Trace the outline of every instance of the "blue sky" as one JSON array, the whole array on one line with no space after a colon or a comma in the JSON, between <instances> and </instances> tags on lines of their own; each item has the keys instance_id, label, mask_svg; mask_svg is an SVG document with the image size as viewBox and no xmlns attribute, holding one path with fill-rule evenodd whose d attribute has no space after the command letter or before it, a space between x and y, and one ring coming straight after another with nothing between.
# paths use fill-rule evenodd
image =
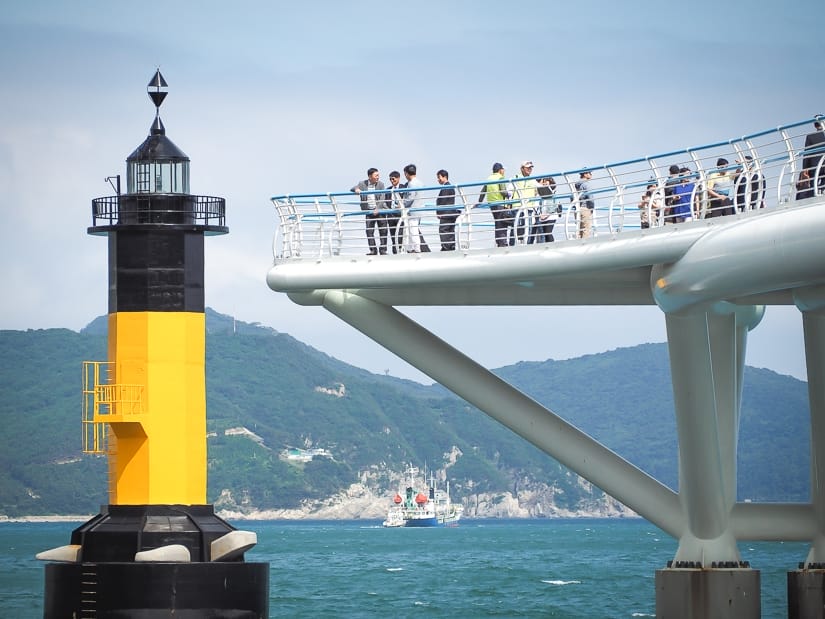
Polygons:
<instances>
[{"instance_id":1,"label":"blue sky","mask_svg":"<svg viewBox=\"0 0 825 619\"><path fill-rule=\"evenodd\" d=\"M371 165L385 173L413 161L425 179L444 166L457 183L485 178L493 160L514 169L520 160L533 159L537 171L567 169L634 158L744 135L825 112L821 2L564 3L529 1L514 3L475 1L399 3L371 2L59 2L11 0L0 14L0 66L4 80L0 122L0 267L5 288L0 308L0 329L81 327L106 311L106 240L86 235L92 198L112 194L103 177L125 173L125 159L146 137L155 113L145 87L158 65L171 87L160 112L170 137L191 159L192 193L226 197L230 235L207 239L207 304L218 311L275 328L343 360L373 371L425 380L417 372L320 308L302 308L268 289L264 280L270 262L275 220L270 195L349 189ZM665 338L663 314L654 308L412 308L403 310L489 368L524 360L562 359ZM750 336L747 363L804 378L801 319L795 308L769 308L763 323ZM506 321L514 326L501 340L489 340L490 326Z\"/></svg>"}]
</instances>

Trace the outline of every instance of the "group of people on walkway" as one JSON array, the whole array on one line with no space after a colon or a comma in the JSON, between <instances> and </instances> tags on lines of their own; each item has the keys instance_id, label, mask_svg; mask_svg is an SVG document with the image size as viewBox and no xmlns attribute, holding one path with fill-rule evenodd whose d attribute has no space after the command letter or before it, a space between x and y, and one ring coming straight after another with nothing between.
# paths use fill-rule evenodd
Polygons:
<instances>
[{"instance_id":1,"label":"group of people on walkway","mask_svg":"<svg viewBox=\"0 0 825 619\"><path fill-rule=\"evenodd\" d=\"M479 194L477 203L473 207L480 207L486 199L494 222L494 239L497 247L511 246L519 242L528 244L554 242L553 230L562 209L555 199L556 181L551 176L533 177L533 161L526 160L521 163L520 172L511 179L506 179L504 166L497 162L492 165L492 174L488 177Z\"/></svg>"},{"instance_id":2,"label":"group of people on walkway","mask_svg":"<svg viewBox=\"0 0 825 619\"><path fill-rule=\"evenodd\" d=\"M687 166L671 165L665 183L648 182L638 204L641 228L680 223L700 218L712 218L765 207L766 179L760 168L750 155L744 155L731 165L724 156L717 159L715 168L703 180ZM496 162L471 208L488 207L493 218L494 238L497 247L554 242L554 226L563 213L562 203L556 200L557 183L552 176L533 175L534 163L525 159L514 177L508 178L503 164ZM418 177L415 163L403 167L405 182L401 182L401 173L393 170L389 175L389 185L385 187L376 168L367 169L367 177L350 189L360 196L360 207L364 210L368 255L406 252L417 253L431 251L421 231L421 217L425 208L424 185ZM801 172L796 183L796 199L804 199L825 192L825 122L820 119L814 122L814 131L806 136ZM439 189L435 204L441 252L457 249L456 227L465 206L456 204L457 192L444 168L435 173ZM584 169L572 186L571 209L576 214L578 239L593 236L595 201L590 185L592 172Z\"/></svg>"},{"instance_id":3,"label":"group of people on walkway","mask_svg":"<svg viewBox=\"0 0 825 619\"><path fill-rule=\"evenodd\" d=\"M406 182L400 183L400 173L394 170L389 175L390 186L386 187L380 179L380 172L374 167L367 169L367 178L356 184L351 191L359 195L361 209L366 211L365 221L368 250L367 255L384 255L391 251L395 255L403 250L409 253L429 252L430 250L420 230L421 214L420 208L425 204L422 193L423 183L417 176L416 164L409 164L403 168ZM449 173L445 170L439 170L437 177L439 184L446 185L439 194L440 203L446 206L454 204L455 196L455 188L449 185ZM455 248L454 227L458 212L452 220L452 246L448 247L450 243L448 232L450 216L446 215L444 225L445 230L442 236L442 250Z\"/></svg>"},{"instance_id":4,"label":"group of people on walkway","mask_svg":"<svg viewBox=\"0 0 825 619\"><path fill-rule=\"evenodd\" d=\"M493 165L492 174L480 191L477 202L472 208L479 207L486 201L494 221L494 235L497 246L515 245L518 239L527 244L554 242L553 229L563 207L555 202L556 181L551 177L532 178L533 162L524 160L520 167L520 174L506 180L504 166L500 162ZM379 169L372 167L367 170L367 177L349 190L360 196L360 208L366 212L365 225L368 248L367 255L382 255L401 252L416 253L431 251L421 232L421 210L424 205L423 182L418 178L416 164L409 164L402 169L407 182L401 183L399 171L390 171L388 188L381 182ZM456 232L457 221L464 208L456 205L456 188L450 183L448 170L442 169L435 174L440 188L435 203L441 251L454 251L457 245Z\"/></svg>"},{"instance_id":5,"label":"group of people on walkway","mask_svg":"<svg viewBox=\"0 0 825 619\"><path fill-rule=\"evenodd\" d=\"M670 165L668 178L662 187L653 182L649 183L638 204L642 228L656 227L660 222L664 225L685 222L700 218L704 207L704 218L711 218L765 207L766 179L748 154L741 159L737 159L732 167L725 157L718 158L715 169L708 175L703 185L696 183L698 176L687 166Z\"/></svg>"}]
</instances>

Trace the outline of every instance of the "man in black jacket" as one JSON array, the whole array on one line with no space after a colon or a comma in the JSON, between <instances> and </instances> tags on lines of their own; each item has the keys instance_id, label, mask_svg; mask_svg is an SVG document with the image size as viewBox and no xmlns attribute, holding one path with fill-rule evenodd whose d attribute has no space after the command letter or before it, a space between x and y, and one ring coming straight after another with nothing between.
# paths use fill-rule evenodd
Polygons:
<instances>
[{"instance_id":1,"label":"man in black jacket","mask_svg":"<svg viewBox=\"0 0 825 619\"><path fill-rule=\"evenodd\" d=\"M825 123L821 120L816 120L814 123L815 132L806 135L803 164L803 171L807 171L810 179L815 179L814 183L819 194L825 189L825 154Z\"/></svg>"},{"instance_id":2,"label":"man in black jacket","mask_svg":"<svg viewBox=\"0 0 825 619\"><path fill-rule=\"evenodd\" d=\"M439 221L439 232L441 244L441 251L448 251L455 250L456 246L455 229L457 220L459 213L454 207L455 203L455 188L449 184L449 175L446 170L442 169L437 172L437 181L442 187L436 200L437 214Z\"/></svg>"}]
</instances>

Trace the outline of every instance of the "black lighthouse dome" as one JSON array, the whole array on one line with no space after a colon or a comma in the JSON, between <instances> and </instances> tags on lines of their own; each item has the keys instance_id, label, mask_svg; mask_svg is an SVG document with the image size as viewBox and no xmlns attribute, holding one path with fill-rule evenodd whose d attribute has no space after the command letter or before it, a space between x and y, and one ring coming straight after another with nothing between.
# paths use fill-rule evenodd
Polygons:
<instances>
[{"instance_id":1,"label":"black lighthouse dome","mask_svg":"<svg viewBox=\"0 0 825 619\"><path fill-rule=\"evenodd\" d=\"M189 159L184 152L173 143L166 135L159 117L152 132L140 146L127 157L127 192L132 193L189 193Z\"/></svg>"}]
</instances>

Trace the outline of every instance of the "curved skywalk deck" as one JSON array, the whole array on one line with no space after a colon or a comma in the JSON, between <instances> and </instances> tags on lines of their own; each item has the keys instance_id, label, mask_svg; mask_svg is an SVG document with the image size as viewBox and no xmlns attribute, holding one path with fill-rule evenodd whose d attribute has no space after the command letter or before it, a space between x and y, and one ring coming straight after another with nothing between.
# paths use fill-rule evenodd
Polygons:
<instances>
[{"instance_id":1,"label":"curved skywalk deck","mask_svg":"<svg viewBox=\"0 0 825 619\"><path fill-rule=\"evenodd\" d=\"M825 453L825 154L804 147L814 118L736 139L593 168L590 192L595 202L593 237L577 238L577 220L582 198L575 185L582 170L546 174L557 181L556 203L563 208L552 243L529 244L529 214L537 200L513 189L510 201L527 233L512 246L495 247L491 211L477 199L487 181L457 185L458 249L440 252L435 197L440 187L427 187L428 203L414 212L396 211L401 220L421 216L421 231L434 252L367 255L364 214L357 196L347 193L272 197L278 221L268 285L300 304L320 305L555 458L679 540L673 568L701 568L708 577L723 566L742 566L737 540L805 540L811 543L805 567L825 566L825 458L811 457L811 502L794 504L737 503L737 449L747 333L758 325L768 304L796 305L802 315L811 413L811 453ZM679 490L668 488L424 329L394 308L406 305L652 305L662 308L666 323L678 438ZM672 224L660 216L653 226L642 229L638 203L650 184L661 197L668 182L668 169L673 164L691 169L693 220ZM747 175L740 175L730 195L737 207L735 214L711 218L705 188L721 157L735 169L748 160ZM676 585L657 586L657 599L681 606L681 591L693 591L689 574L676 574ZM758 596L758 579L745 574L741 587ZM810 168L811 186L798 188L801 171Z\"/></svg>"},{"instance_id":2,"label":"curved skywalk deck","mask_svg":"<svg viewBox=\"0 0 825 619\"><path fill-rule=\"evenodd\" d=\"M738 273L728 290L716 285L720 298L767 304L793 304L791 287L819 278L817 269L805 276L822 249L815 231L823 229L819 195L799 200L797 184L805 158L813 154L804 150L805 136L813 129L811 119L735 139L588 169L593 174L589 189L595 203L592 238L577 238L581 196L574 185L584 170L540 174L532 178L552 176L557 184L553 207L561 207L552 243L530 243L532 214L539 198L520 196L518 186L513 187L511 203L521 234L512 247L495 247L492 215L486 201L477 206L485 181L456 185L457 250L440 252L435 197L441 186L423 189L428 198L423 208L386 211L404 221L413 216L421 216L421 231L433 252L408 255L409 239L402 239L399 255L366 255L365 218L358 197L351 192L272 197L278 218L274 247L275 261L266 281L275 291L292 292L333 289L355 289L378 301L395 305L533 304L566 305L654 304L653 290L668 290L672 283L667 279L652 289L652 266L679 262L699 240L731 255L730 261L718 255L712 269ZM689 168L695 220L672 224L662 212L655 218L638 205L649 185L654 183L653 198L663 198L671 164ZM736 180L731 196L737 214L712 218L705 188L719 158L725 158ZM761 284L748 284L741 269L757 271ZM779 267L787 272L765 280L763 276ZM749 252L743 268L732 269L733 263L741 263L742 252ZM640 228L644 210L653 226ZM821 160L813 174L825 178Z\"/></svg>"}]
</instances>

